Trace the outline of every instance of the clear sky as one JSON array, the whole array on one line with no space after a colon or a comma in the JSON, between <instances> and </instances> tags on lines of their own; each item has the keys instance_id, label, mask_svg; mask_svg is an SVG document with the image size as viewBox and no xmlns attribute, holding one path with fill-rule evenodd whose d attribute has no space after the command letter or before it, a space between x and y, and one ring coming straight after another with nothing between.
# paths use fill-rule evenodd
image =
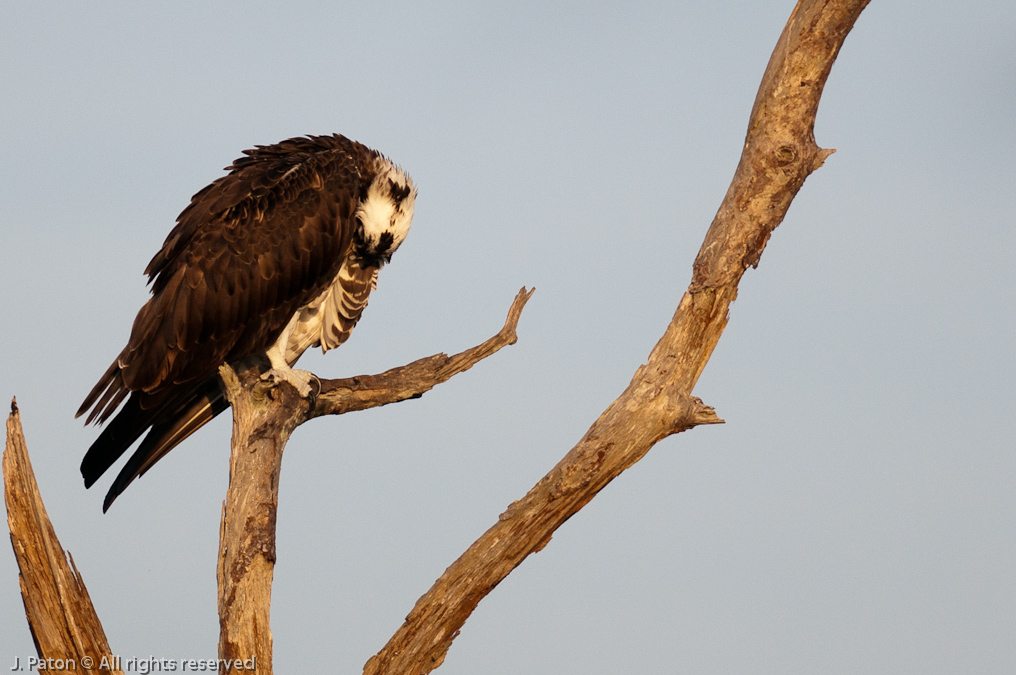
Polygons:
<instances>
[{"instance_id":1,"label":"clear sky","mask_svg":"<svg viewBox=\"0 0 1016 675\"><path fill-rule=\"evenodd\" d=\"M411 172L420 189L413 231L388 268L349 344L300 363L327 377L377 372L436 352L465 349L497 331L518 288L537 286L519 327L520 342L416 401L308 423L289 442L282 477L273 624L277 672L359 672L445 567L559 460L643 363L690 280L690 266L736 166L755 90L793 1L670 2L268 3L1 3L0 42L0 398L18 397L36 475L62 544L74 554L115 651L125 657L214 658L218 635L214 571L220 510L227 479L229 421L226 415L175 450L101 514L110 475L86 492L77 466L96 433L72 414L123 345L147 292L142 271L192 194L218 176L242 149L302 134L340 132L383 151ZM483 601L454 644L441 673L872 673L925 675L1016 671L1016 357L1016 274L1016 3L874 0L849 37L826 88L815 132L820 145L839 149L806 183L756 269L746 274L726 332L695 391L728 422L668 438L613 483ZM0 547L0 668L35 653L21 610L13 553Z\"/></svg>"}]
</instances>

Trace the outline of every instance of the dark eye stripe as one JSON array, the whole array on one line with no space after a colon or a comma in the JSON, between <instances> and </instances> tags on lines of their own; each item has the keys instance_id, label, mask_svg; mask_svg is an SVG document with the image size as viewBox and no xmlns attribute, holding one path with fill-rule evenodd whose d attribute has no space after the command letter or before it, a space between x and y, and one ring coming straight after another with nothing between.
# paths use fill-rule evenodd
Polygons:
<instances>
[{"instance_id":1,"label":"dark eye stripe","mask_svg":"<svg viewBox=\"0 0 1016 675\"><path fill-rule=\"evenodd\" d=\"M403 200L408 197L411 191L408 185L400 185L389 179L389 191L397 209Z\"/></svg>"}]
</instances>

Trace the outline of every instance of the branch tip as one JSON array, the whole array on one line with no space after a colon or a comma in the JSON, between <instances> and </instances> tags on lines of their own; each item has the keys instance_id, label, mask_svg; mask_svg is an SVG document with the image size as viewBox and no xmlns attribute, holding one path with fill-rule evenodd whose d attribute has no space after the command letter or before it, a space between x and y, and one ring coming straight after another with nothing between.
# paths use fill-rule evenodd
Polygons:
<instances>
[{"instance_id":1,"label":"branch tip","mask_svg":"<svg viewBox=\"0 0 1016 675\"><path fill-rule=\"evenodd\" d=\"M223 363L219 368L219 373L224 394L229 402L232 404L236 393L240 388L239 378L235 370L227 363Z\"/></svg>"},{"instance_id":2,"label":"branch tip","mask_svg":"<svg viewBox=\"0 0 1016 675\"><path fill-rule=\"evenodd\" d=\"M712 406L706 405L699 397L691 397L691 400L693 408L691 418L691 426L695 426L709 424L725 424L724 420L718 417L715 410Z\"/></svg>"},{"instance_id":3,"label":"branch tip","mask_svg":"<svg viewBox=\"0 0 1016 675\"><path fill-rule=\"evenodd\" d=\"M836 149L819 148L813 161L813 170L816 170L822 166L827 158L836 152Z\"/></svg>"},{"instance_id":4,"label":"branch tip","mask_svg":"<svg viewBox=\"0 0 1016 675\"><path fill-rule=\"evenodd\" d=\"M501 335L506 338L509 344L515 344L517 341L516 329L524 307L535 291L535 287L527 291L526 287L522 287L516 296L509 310Z\"/></svg>"},{"instance_id":5,"label":"branch tip","mask_svg":"<svg viewBox=\"0 0 1016 675\"><path fill-rule=\"evenodd\" d=\"M695 414L694 425L725 424L725 420L719 418L715 411L711 408L707 408Z\"/></svg>"}]
</instances>

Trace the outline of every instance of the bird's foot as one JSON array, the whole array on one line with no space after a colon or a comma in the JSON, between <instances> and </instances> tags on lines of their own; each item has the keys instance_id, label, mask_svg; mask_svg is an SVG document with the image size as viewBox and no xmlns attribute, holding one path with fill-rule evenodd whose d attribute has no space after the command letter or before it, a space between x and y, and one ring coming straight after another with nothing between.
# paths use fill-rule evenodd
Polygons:
<instances>
[{"instance_id":1,"label":"bird's foot","mask_svg":"<svg viewBox=\"0 0 1016 675\"><path fill-rule=\"evenodd\" d=\"M261 375L261 380L276 385L284 381L292 385L303 398L309 397L312 391L311 381L317 383L318 390L320 390L320 383L314 374L308 371L289 368L282 369L278 368L273 368Z\"/></svg>"}]
</instances>

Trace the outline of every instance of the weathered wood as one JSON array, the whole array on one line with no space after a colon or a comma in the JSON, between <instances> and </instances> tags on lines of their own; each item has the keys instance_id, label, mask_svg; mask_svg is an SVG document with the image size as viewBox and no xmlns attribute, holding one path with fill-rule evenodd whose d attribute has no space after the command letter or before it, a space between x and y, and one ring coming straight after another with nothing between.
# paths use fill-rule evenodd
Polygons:
<instances>
[{"instance_id":1,"label":"weathered wood","mask_svg":"<svg viewBox=\"0 0 1016 675\"><path fill-rule=\"evenodd\" d=\"M625 391L605 411L573 449L526 496L510 505L497 522L454 562L418 602L386 646L366 663L364 673L424 674L440 665L459 630L481 599L530 554L544 548L554 531L614 478L643 457L654 444L668 436L700 424L721 422L712 410L690 395L726 325L729 307L745 269L757 263L772 231L783 219L792 200L807 178L832 151L818 148L812 131L822 89L840 47L868 0L801 0L794 10L770 60L751 114L744 151L732 182L694 263L692 281L667 329Z\"/></svg>"},{"instance_id":2,"label":"weathered wood","mask_svg":"<svg viewBox=\"0 0 1016 675\"><path fill-rule=\"evenodd\" d=\"M3 457L4 487L11 541L20 571L19 579L26 614L40 663L21 662L25 670L54 670L83 673L120 673L81 576L69 555L65 555L44 506L29 458L16 401L12 401L12 411L7 421L6 445Z\"/></svg>"},{"instance_id":3,"label":"weathered wood","mask_svg":"<svg viewBox=\"0 0 1016 675\"><path fill-rule=\"evenodd\" d=\"M271 384L259 379L268 363L258 359L219 368L224 391L234 413L229 487L221 516L218 576L220 626L219 658L255 665L260 674L272 673L272 641L269 619L275 556L279 480L283 451L291 433L300 424L316 416L349 412L415 398L517 340L516 329L523 308L534 291L523 289L516 296L502 330L484 343L451 357L440 353L379 375L320 381L319 393L303 399L289 383Z\"/></svg>"},{"instance_id":4,"label":"weathered wood","mask_svg":"<svg viewBox=\"0 0 1016 675\"><path fill-rule=\"evenodd\" d=\"M535 291L522 288L516 296L509 310L504 327L494 336L477 346L450 357L445 354L431 356L377 375L327 380L322 380L320 392L310 414L311 418L323 415L337 414L370 408L419 397L435 386L466 370L506 346L515 344L517 340L516 328L525 305Z\"/></svg>"},{"instance_id":5,"label":"weathered wood","mask_svg":"<svg viewBox=\"0 0 1016 675\"><path fill-rule=\"evenodd\" d=\"M224 390L233 410L232 451L230 461L230 480L220 526L219 565L217 569L220 628L219 658L235 662L251 661L259 672L270 674L272 670L272 638L270 628L270 602L275 560L275 540L279 479L284 447L291 433L305 417L311 402L300 397L291 385L277 386L261 381L258 367L241 368L240 374L228 365L223 365L220 370Z\"/></svg>"}]
</instances>

